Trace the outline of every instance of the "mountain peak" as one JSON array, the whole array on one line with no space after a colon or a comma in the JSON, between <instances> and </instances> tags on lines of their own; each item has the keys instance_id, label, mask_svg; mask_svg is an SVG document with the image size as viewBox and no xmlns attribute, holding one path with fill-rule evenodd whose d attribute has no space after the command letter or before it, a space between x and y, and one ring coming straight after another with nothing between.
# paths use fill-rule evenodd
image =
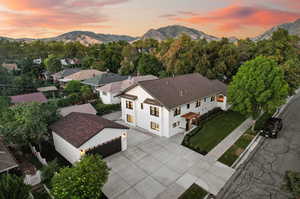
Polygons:
<instances>
[{"instance_id":1,"label":"mountain peak","mask_svg":"<svg viewBox=\"0 0 300 199\"><path fill-rule=\"evenodd\" d=\"M165 40L169 38L176 38L183 34L187 34L188 35L193 39L206 39L210 41L213 40L217 40L219 39L215 37L210 35L205 34L205 33L198 30L180 25L170 25L168 26L163 27L156 29L151 29L142 36L142 39L151 38L161 41L161 40Z\"/></svg>"}]
</instances>

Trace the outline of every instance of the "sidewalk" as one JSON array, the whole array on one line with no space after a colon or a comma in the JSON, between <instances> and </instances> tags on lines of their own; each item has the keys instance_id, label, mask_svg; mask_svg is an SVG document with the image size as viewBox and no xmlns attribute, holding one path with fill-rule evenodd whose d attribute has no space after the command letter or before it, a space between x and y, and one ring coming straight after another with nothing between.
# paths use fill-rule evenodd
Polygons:
<instances>
[{"instance_id":1,"label":"sidewalk","mask_svg":"<svg viewBox=\"0 0 300 199\"><path fill-rule=\"evenodd\" d=\"M243 135L246 130L250 128L253 123L253 119L249 118L246 120L237 128L229 135L223 140L206 155L209 159L216 160L218 160L233 144Z\"/></svg>"}]
</instances>

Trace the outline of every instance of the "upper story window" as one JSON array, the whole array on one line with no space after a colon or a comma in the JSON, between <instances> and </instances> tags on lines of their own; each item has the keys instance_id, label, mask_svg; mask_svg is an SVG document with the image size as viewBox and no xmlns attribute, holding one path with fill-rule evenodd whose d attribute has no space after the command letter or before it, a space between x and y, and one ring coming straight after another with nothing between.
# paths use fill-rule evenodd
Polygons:
<instances>
[{"instance_id":1,"label":"upper story window","mask_svg":"<svg viewBox=\"0 0 300 199\"><path fill-rule=\"evenodd\" d=\"M201 100L197 100L196 103L196 108L201 106Z\"/></svg>"},{"instance_id":2,"label":"upper story window","mask_svg":"<svg viewBox=\"0 0 300 199\"><path fill-rule=\"evenodd\" d=\"M144 107L143 104L144 103L141 103L141 109L142 111Z\"/></svg>"},{"instance_id":3,"label":"upper story window","mask_svg":"<svg viewBox=\"0 0 300 199\"><path fill-rule=\"evenodd\" d=\"M174 111L174 116L180 115L181 113L181 107L177 107Z\"/></svg>"},{"instance_id":4,"label":"upper story window","mask_svg":"<svg viewBox=\"0 0 300 199\"><path fill-rule=\"evenodd\" d=\"M207 100L207 98L204 98L204 102L208 101Z\"/></svg>"},{"instance_id":5,"label":"upper story window","mask_svg":"<svg viewBox=\"0 0 300 199\"><path fill-rule=\"evenodd\" d=\"M126 108L129 109L133 109L133 102L131 101L126 100Z\"/></svg>"},{"instance_id":6,"label":"upper story window","mask_svg":"<svg viewBox=\"0 0 300 199\"><path fill-rule=\"evenodd\" d=\"M159 117L159 108L158 107L150 106L150 115L154 116Z\"/></svg>"},{"instance_id":7,"label":"upper story window","mask_svg":"<svg viewBox=\"0 0 300 199\"><path fill-rule=\"evenodd\" d=\"M217 102L224 102L224 96L223 95L219 95L217 98Z\"/></svg>"},{"instance_id":8,"label":"upper story window","mask_svg":"<svg viewBox=\"0 0 300 199\"><path fill-rule=\"evenodd\" d=\"M191 108L190 107L190 104L187 104L187 109Z\"/></svg>"},{"instance_id":9,"label":"upper story window","mask_svg":"<svg viewBox=\"0 0 300 199\"><path fill-rule=\"evenodd\" d=\"M215 96L212 96L210 99L211 102L214 102L215 100Z\"/></svg>"}]
</instances>

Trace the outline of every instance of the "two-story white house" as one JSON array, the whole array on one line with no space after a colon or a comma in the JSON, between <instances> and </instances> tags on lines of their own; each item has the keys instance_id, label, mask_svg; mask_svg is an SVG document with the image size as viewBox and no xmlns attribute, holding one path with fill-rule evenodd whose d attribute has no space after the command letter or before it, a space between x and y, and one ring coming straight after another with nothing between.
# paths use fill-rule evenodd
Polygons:
<instances>
[{"instance_id":1,"label":"two-story white house","mask_svg":"<svg viewBox=\"0 0 300 199\"><path fill-rule=\"evenodd\" d=\"M192 128L192 123L203 114L219 106L223 111L228 109L226 96L227 86L218 80L210 80L197 73L184 75L154 80L139 82L125 90L120 96L121 100L122 118L127 124L145 129L159 136L170 137L176 134L188 131Z\"/></svg>"}]
</instances>

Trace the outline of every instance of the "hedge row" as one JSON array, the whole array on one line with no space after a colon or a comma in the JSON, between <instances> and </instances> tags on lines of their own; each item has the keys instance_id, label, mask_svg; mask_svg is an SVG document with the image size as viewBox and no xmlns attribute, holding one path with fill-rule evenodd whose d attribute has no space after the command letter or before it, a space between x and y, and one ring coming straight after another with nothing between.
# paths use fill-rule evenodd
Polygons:
<instances>
[{"instance_id":1,"label":"hedge row","mask_svg":"<svg viewBox=\"0 0 300 199\"><path fill-rule=\"evenodd\" d=\"M116 111L120 111L121 109L121 105L119 104L104 104L100 102L96 102L98 103L93 103L94 108L97 110L97 115L103 115L111 113Z\"/></svg>"},{"instance_id":2,"label":"hedge row","mask_svg":"<svg viewBox=\"0 0 300 199\"><path fill-rule=\"evenodd\" d=\"M182 145L187 147L203 155L206 155L208 152L206 150L202 150L201 148L197 146L193 146L190 142L191 137L192 137L200 131L203 127L204 123L214 118L224 112L221 108L214 108L213 110L209 111L201 116L197 121L197 125L198 127L193 130L185 136L183 141L182 144Z\"/></svg>"}]
</instances>

